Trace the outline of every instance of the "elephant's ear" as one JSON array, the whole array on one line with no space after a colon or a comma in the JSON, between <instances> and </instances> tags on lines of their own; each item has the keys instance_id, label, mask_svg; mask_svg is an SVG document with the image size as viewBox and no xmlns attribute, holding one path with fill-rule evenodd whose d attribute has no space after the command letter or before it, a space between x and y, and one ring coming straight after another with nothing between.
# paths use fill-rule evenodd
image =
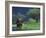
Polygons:
<instances>
[{"instance_id":1,"label":"elephant's ear","mask_svg":"<svg viewBox=\"0 0 46 38\"><path fill-rule=\"evenodd\" d=\"M16 24L20 21L17 19L16 22Z\"/></svg>"}]
</instances>

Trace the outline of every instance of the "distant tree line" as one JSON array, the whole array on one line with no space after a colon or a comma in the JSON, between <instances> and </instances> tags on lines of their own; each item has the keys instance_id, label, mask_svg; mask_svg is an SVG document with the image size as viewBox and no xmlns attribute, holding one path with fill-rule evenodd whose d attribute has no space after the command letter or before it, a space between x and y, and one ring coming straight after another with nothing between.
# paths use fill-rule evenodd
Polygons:
<instances>
[{"instance_id":1,"label":"distant tree line","mask_svg":"<svg viewBox=\"0 0 46 38\"><path fill-rule=\"evenodd\" d=\"M27 13L27 15L34 19L36 19L36 22L40 21L40 8L32 8L34 9L30 9Z\"/></svg>"}]
</instances>

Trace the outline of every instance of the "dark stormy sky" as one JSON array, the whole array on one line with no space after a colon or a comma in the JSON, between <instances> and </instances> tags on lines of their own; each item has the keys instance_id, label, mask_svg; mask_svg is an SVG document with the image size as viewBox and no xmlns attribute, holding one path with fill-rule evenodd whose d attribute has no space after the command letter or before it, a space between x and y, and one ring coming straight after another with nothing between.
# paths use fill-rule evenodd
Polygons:
<instances>
[{"instance_id":1,"label":"dark stormy sky","mask_svg":"<svg viewBox=\"0 0 46 38\"><path fill-rule=\"evenodd\" d=\"M19 14L19 13L24 15L24 13L25 15L27 11L30 11L28 10L32 8L22 7L12 7L12 13L16 15Z\"/></svg>"}]
</instances>

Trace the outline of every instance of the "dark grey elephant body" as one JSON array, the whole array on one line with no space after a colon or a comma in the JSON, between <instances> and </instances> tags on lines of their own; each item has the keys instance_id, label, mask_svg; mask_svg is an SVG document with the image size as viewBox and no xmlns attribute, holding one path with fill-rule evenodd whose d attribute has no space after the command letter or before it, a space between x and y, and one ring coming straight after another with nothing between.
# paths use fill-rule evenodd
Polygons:
<instances>
[{"instance_id":1,"label":"dark grey elephant body","mask_svg":"<svg viewBox=\"0 0 46 38\"><path fill-rule=\"evenodd\" d=\"M22 20L17 19L16 21L17 27L20 31L22 27Z\"/></svg>"}]
</instances>

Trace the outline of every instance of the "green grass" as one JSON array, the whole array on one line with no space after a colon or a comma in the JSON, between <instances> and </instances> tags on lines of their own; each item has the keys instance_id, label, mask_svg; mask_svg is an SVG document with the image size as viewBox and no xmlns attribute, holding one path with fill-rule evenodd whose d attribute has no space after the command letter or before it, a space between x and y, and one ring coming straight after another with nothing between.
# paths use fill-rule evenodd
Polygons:
<instances>
[{"instance_id":1,"label":"green grass","mask_svg":"<svg viewBox=\"0 0 46 38\"><path fill-rule=\"evenodd\" d=\"M22 29L29 30L39 30L40 28L40 22L33 21L31 22L23 23L22 28Z\"/></svg>"},{"instance_id":2,"label":"green grass","mask_svg":"<svg viewBox=\"0 0 46 38\"><path fill-rule=\"evenodd\" d=\"M22 23L22 26L20 31L23 30L40 30L40 22L35 22L37 21L33 19L32 21L32 19L27 22ZM13 30L16 30L16 25L17 24L13 25Z\"/></svg>"}]
</instances>

